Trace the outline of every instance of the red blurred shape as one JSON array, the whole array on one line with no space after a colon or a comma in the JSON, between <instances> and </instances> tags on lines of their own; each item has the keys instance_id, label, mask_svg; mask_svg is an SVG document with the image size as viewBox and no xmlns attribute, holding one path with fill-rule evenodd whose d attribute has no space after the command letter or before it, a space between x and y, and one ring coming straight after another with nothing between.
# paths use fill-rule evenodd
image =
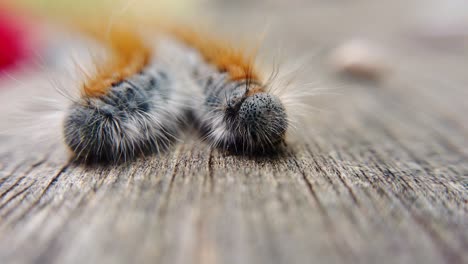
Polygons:
<instances>
[{"instance_id":1,"label":"red blurred shape","mask_svg":"<svg viewBox=\"0 0 468 264\"><path fill-rule=\"evenodd\" d=\"M27 37L28 33L25 25L20 19L16 17L6 9L0 9L0 70L3 70L7 68L13 67L20 61L24 59L28 56L27 42Z\"/></svg>"}]
</instances>

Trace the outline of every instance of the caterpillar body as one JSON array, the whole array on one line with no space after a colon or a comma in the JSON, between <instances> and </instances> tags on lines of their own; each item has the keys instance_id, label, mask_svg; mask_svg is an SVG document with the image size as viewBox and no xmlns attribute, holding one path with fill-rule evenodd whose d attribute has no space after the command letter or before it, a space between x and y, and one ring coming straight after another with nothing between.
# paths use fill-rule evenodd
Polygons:
<instances>
[{"instance_id":1,"label":"caterpillar body","mask_svg":"<svg viewBox=\"0 0 468 264\"><path fill-rule=\"evenodd\" d=\"M113 35L107 44L117 53L110 63L98 69L98 73L83 86L81 98L70 106L64 122L64 136L65 142L78 159L91 162L116 162L130 160L137 156L160 152L166 149L173 143L183 124L190 105L189 97L182 84L183 76L175 74L176 69L171 69L172 65L157 55L157 48L150 48L142 41L141 37L130 32L121 31Z\"/></svg>"},{"instance_id":2,"label":"caterpillar body","mask_svg":"<svg viewBox=\"0 0 468 264\"><path fill-rule=\"evenodd\" d=\"M279 97L269 92L267 84L262 80L254 64L253 55L240 51L221 41L190 31L176 31L173 37L182 42L187 47L186 54L192 53L190 70L198 88L198 98L193 101L193 113L195 117L195 121L208 142L217 147L238 153L264 153L273 151L284 138L288 125L288 119L285 108Z\"/></svg>"},{"instance_id":3,"label":"caterpillar body","mask_svg":"<svg viewBox=\"0 0 468 264\"><path fill-rule=\"evenodd\" d=\"M132 159L136 156L159 152L166 149L173 141L184 126L188 112L207 141L216 147L233 152L245 153L272 152L284 139L289 123L285 106L279 97L269 92L269 87L262 79L254 66L253 57L225 43L189 30L176 29L161 33L157 39L155 47L149 48L148 41L139 35L131 32L120 32L112 36L106 43L114 52L114 58L106 65L101 66L94 77L89 79L83 86L81 99L73 103L68 112L64 124L64 140L77 158L87 161L110 161L115 162Z\"/></svg>"}]
</instances>

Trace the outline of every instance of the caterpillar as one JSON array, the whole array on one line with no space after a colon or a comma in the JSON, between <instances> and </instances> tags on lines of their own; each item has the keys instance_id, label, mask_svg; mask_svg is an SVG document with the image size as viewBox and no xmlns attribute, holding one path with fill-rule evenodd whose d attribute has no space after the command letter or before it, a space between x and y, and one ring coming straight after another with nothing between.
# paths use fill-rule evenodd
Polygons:
<instances>
[{"instance_id":1,"label":"caterpillar","mask_svg":"<svg viewBox=\"0 0 468 264\"><path fill-rule=\"evenodd\" d=\"M186 53L195 53L193 57L197 62L193 63L192 76L196 80L199 90L199 98L194 102L193 113L197 124L207 141L214 146L237 153L247 154L254 153L265 153L274 150L284 139L288 125L288 119L285 107L279 97L269 92L268 83L263 80L254 63L255 55L233 47L229 43L192 30L178 28L171 31L172 37L181 42L190 50Z\"/></svg>"},{"instance_id":2,"label":"caterpillar","mask_svg":"<svg viewBox=\"0 0 468 264\"><path fill-rule=\"evenodd\" d=\"M155 34L155 38L145 39L139 34L130 30L114 29L103 42L113 51L113 57L105 64L98 65L97 73L82 85L81 98L70 106L64 122L63 131L65 142L77 158L86 161L108 161L115 162L130 160L137 156L160 152L167 149L175 140L188 121L192 122L199 130L204 139L213 146L230 152L245 154L275 152L284 140L290 122L284 102L279 95L274 93L269 81L262 78L254 62L255 56L215 38L186 28L176 27Z\"/></svg>"},{"instance_id":3,"label":"caterpillar","mask_svg":"<svg viewBox=\"0 0 468 264\"><path fill-rule=\"evenodd\" d=\"M142 37L129 30L120 28L113 30L103 42L112 50L113 56L106 64L98 65L96 74L85 82L82 88L80 99L74 102L68 111L64 121L63 130L65 142L72 151L77 159L89 162L115 162L131 160L137 156L160 152L168 148L180 131L189 105L188 98L182 86L181 76L176 76L174 69L170 69L172 65L157 57L157 49L145 42Z\"/></svg>"}]
</instances>

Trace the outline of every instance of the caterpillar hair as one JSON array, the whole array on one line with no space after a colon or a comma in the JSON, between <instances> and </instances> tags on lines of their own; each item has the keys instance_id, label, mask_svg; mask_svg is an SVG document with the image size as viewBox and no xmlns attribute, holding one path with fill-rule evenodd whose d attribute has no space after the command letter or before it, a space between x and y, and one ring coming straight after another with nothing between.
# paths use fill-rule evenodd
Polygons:
<instances>
[{"instance_id":1,"label":"caterpillar hair","mask_svg":"<svg viewBox=\"0 0 468 264\"><path fill-rule=\"evenodd\" d=\"M63 129L65 142L72 151L77 159L92 162L116 162L129 160L141 155L160 152L168 148L171 143L175 140L181 126L189 104L180 81L181 77L174 75L175 70L170 70L171 65L158 58L157 49L153 47L138 34L129 30L118 28L111 31L106 38L101 39L113 52L111 59L105 64L98 65L96 74L84 83L81 93L81 98L73 103L66 116Z\"/></svg>"},{"instance_id":2,"label":"caterpillar hair","mask_svg":"<svg viewBox=\"0 0 468 264\"><path fill-rule=\"evenodd\" d=\"M197 81L199 96L196 103L194 101L193 113L200 129L210 143L215 146L235 153L264 153L274 151L284 139L289 122L285 107L279 97L273 94L269 88L269 83L264 81L258 72L254 64L254 56L234 48L227 43L193 31L178 28L171 31L172 37L182 43L190 50L186 52L194 54L191 59L196 61L191 71L193 78Z\"/></svg>"}]
</instances>

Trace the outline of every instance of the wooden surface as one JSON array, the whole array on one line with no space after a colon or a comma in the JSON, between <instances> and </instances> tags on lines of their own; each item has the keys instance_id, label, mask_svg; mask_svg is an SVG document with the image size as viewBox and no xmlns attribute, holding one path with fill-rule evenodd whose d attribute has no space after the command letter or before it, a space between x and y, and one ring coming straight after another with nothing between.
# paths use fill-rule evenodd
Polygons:
<instances>
[{"instance_id":1,"label":"wooden surface","mask_svg":"<svg viewBox=\"0 0 468 264\"><path fill-rule=\"evenodd\" d=\"M10 118L18 105L25 104L24 98L42 92L36 84L54 72L35 72L22 79L2 80L0 94L0 128L19 132L0 136L0 263L314 263L468 263L468 103L467 47L435 48L407 35L402 20L394 21L394 15L402 11L397 4L387 7L365 2L357 5L333 3L311 4L300 1L303 8L273 4L262 6L265 17L273 17L267 45L273 55L276 44L281 43L287 58L299 57L313 50L325 50L310 62L304 75L322 80L325 86L338 95L324 95L309 103L327 111L309 113L300 130L290 139L287 151L276 157L245 157L228 155L210 147L188 132L170 152L118 166L84 166L69 162L58 141L37 142L14 126ZM326 62L329 48L356 34L377 40L388 48L394 72L383 82L378 84L339 79L328 68ZM254 24L263 20L256 11L259 7L224 8L222 4L213 17L222 16L227 27L242 29L236 22L240 15ZM41 129L53 134L58 132L46 124ZM31 112L32 117L42 112Z\"/></svg>"}]
</instances>

